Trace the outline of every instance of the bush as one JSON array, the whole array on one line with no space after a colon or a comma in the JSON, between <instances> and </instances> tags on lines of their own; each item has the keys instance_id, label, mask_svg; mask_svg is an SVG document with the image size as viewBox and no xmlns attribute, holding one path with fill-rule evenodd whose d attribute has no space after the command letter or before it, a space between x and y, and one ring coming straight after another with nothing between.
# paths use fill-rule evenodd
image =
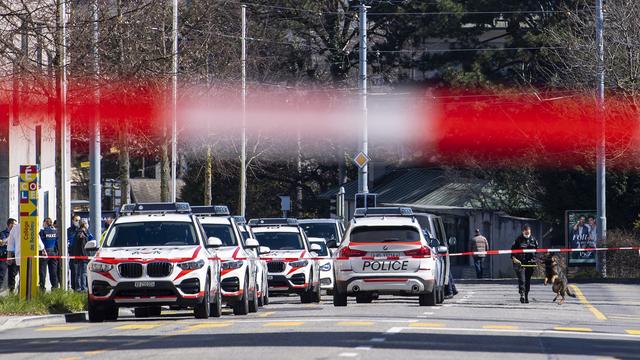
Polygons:
<instances>
[{"instance_id":1,"label":"bush","mask_svg":"<svg viewBox=\"0 0 640 360\"><path fill-rule=\"evenodd\" d=\"M82 311L86 310L87 296L84 292L81 293L56 289L48 293L40 293L30 301L22 301L18 294L9 294L0 298L0 315L31 315L54 314L62 314Z\"/></svg>"},{"instance_id":2,"label":"bush","mask_svg":"<svg viewBox=\"0 0 640 360\"><path fill-rule=\"evenodd\" d=\"M638 251L625 250L621 251L608 251L606 254L606 272L608 278L640 278L640 255ZM640 241L635 233L624 231L614 230L607 233L607 247L617 247L640 246Z\"/></svg>"}]
</instances>

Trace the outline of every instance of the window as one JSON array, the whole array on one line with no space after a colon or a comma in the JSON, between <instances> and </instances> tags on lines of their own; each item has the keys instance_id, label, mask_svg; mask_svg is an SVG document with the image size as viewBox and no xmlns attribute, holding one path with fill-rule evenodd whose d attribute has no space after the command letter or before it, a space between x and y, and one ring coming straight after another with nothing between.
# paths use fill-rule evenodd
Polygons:
<instances>
[{"instance_id":1,"label":"window","mask_svg":"<svg viewBox=\"0 0 640 360\"><path fill-rule=\"evenodd\" d=\"M193 224L189 222L169 222L152 221L148 222L115 224L105 243L105 247L142 247L165 246L191 246L199 244Z\"/></svg>"},{"instance_id":2,"label":"window","mask_svg":"<svg viewBox=\"0 0 640 360\"><path fill-rule=\"evenodd\" d=\"M254 234L257 240L261 246L266 246L273 250L303 250L305 249L303 241L299 233L289 232L258 232Z\"/></svg>"},{"instance_id":3,"label":"window","mask_svg":"<svg viewBox=\"0 0 640 360\"><path fill-rule=\"evenodd\" d=\"M338 239L337 229L334 223L304 223L299 225L305 232L308 237L323 238L327 240L333 240L337 241Z\"/></svg>"},{"instance_id":4,"label":"window","mask_svg":"<svg viewBox=\"0 0 640 360\"><path fill-rule=\"evenodd\" d=\"M237 246L237 240L232 228L231 225L221 224L202 224L207 238L211 237L215 237L219 238L222 242L223 246Z\"/></svg>"},{"instance_id":5,"label":"window","mask_svg":"<svg viewBox=\"0 0 640 360\"><path fill-rule=\"evenodd\" d=\"M409 226L361 226L353 229L350 235L350 242L355 243L378 243L401 242L413 242L420 241L420 233L415 227Z\"/></svg>"},{"instance_id":6,"label":"window","mask_svg":"<svg viewBox=\"0 0 640 360\"><path fill-rule=\"evenodd\" d=\"M328 249L325 242L323 241L313 241L315 242L311 242L311 244L316 244L320 246L322 250L318 251L317 250L317 255L320 256L329 256Z\"/></svg>"}]
</instances>

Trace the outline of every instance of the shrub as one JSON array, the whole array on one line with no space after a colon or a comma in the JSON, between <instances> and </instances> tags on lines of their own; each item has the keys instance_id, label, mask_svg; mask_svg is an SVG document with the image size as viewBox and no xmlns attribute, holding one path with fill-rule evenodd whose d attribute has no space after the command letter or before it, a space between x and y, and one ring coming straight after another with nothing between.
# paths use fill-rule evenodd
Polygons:
<instances>
[{"instance_id":1,"label":"shrub","mask_svg":"<svg viewBox=\"0 0 640 360\"><path fill-rule=\"evenodd\" d=\"M621 251L608 251L606 254L606 272L608 278L640 278L640 254L636 251L625 250ZM640 241L635 233L626 231L614 230L607 233L607 247L617 247L640 246Z\"/></svg>"},{"instance_id":2,"label":"shrub","mask_svg":"<svg viewBox=\"0 0 640 360\"><path fill-rule=\"evenodd\" d=\"M56 289L48 293L40 293L29 301L22 301L18 294L9 294L0 298L0 315L31 315L54 314L62 314L82 311L86 310L87 294Z\"/></svg>"}]
</instances>

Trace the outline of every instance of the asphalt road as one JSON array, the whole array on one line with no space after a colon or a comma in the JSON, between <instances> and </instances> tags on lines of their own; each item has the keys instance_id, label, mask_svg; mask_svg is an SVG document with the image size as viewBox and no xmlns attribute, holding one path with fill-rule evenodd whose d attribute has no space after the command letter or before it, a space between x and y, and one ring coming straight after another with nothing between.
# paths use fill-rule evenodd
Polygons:
<instances>
[{"instance_id":1,"label":"asphalt road","mask_svg":"<svg viewBox=\"0 0 640 360\"><path fill-rule=\"evenodd\" d=\"M228 310L221 319L195 320L189 313L165 311L162 317L150 319L136 319L124 308L119 321L99 324L76 323L7 330L0 333L0 358L23 359L197 359L201 358L234 359L386 359L463 358L486 359L530 358L535 359L640 358L640 286L615 284L578 284L581 295L578 299L569 298L562 307L551 303L553 296L549 286L533 285L530 304L520 304L515 285L489 281L485 284L460 284L458 296L438 307L419 307L416 298L383 297L371 304L356 304L352 300L347 308L333 308L330 297L324 297L321 304L303 305L294 297L272 298L272 304L249 316L232 316Z\"/></svg>"}]
</instances>

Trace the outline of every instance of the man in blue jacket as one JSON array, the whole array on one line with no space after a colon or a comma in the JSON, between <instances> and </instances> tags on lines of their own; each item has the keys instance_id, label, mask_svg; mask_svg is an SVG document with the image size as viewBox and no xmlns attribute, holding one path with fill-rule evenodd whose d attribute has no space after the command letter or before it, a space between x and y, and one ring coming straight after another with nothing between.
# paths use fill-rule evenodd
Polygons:
<instances>
[{"instance_id":1,"label":"man in blue jacket","mask_svg":"<svg viewBox=\"0 0 640 360\"><path fill-rule=\"evenodd\" d=\"M45 288L45 282L48 269L51 288L53 289L59 287L58 276L58 270L59 262L57 258L41 258L39 264L39 283L40 287L44 292ZM40 230L39 235L45 247L46 253L50 256L58 256L58 234L57 230L54 226L51 218L48 217L44 219L43 225L43 229Z\"/></svg>"}]
</instances>

